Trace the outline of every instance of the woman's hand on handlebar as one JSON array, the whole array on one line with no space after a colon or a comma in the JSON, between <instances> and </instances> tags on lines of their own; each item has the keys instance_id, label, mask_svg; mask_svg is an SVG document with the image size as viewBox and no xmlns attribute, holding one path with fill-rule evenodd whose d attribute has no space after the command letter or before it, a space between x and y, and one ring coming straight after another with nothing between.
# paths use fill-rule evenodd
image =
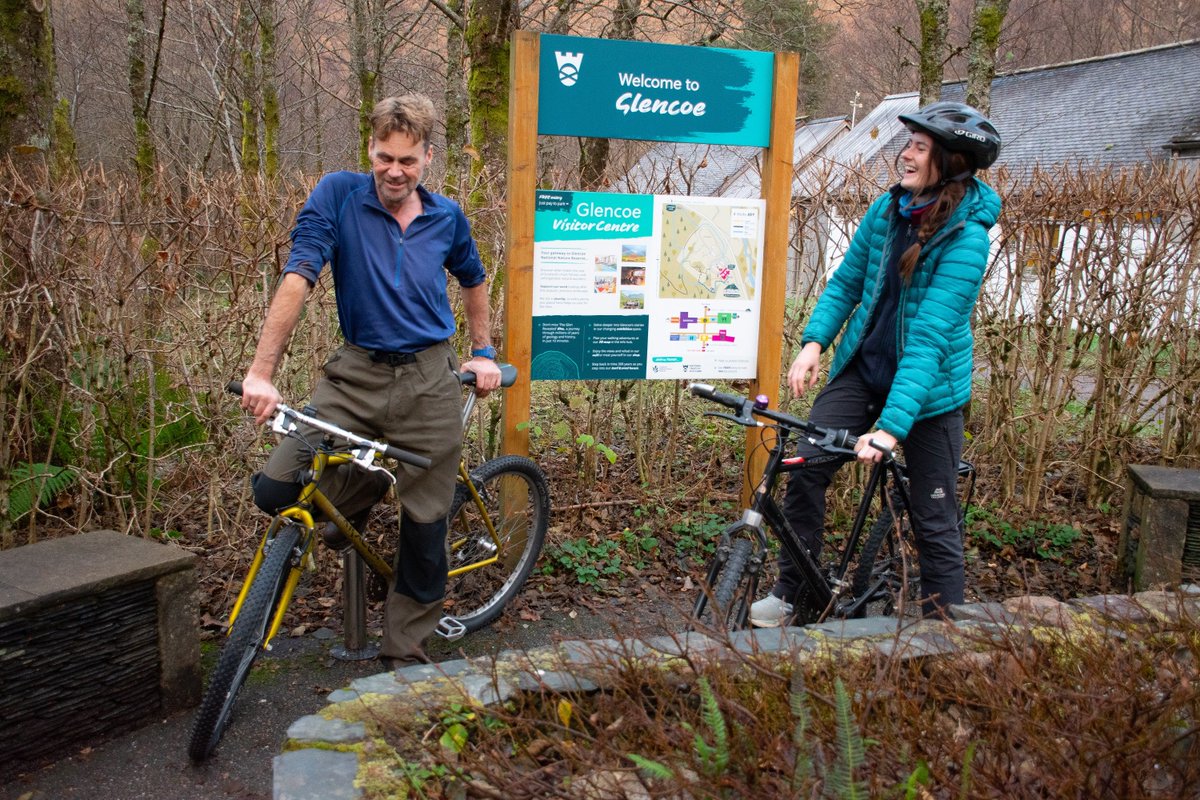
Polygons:
<instances>
[{"instance_id":1,"label":"woman's hand on handlebar","mask_svg":"<svg viewBox=\"0 0 1200 800\"><path fill-rule=\"evenodd\" d=\"M474 391L477 397L482 399L492 391L500 387L501 383L501 370L494 360L482 357L474 357L460 366L460 371L467 371L475 374Z\"/></svg>"},{"instance_id":2,"label":"woman's hand on handlebar","mask_svg":"<svg viewBox=\"0 0 1200 800\"><path fill-rule=\"evenodd\" d=\"M877 462L893 453L898 442L896 438L885 431L876 429L858 438L855 448L858 460L867 463Z\"/></svg>"},{"instance_id":3,"label":"woman's hand on handlebar","mask_svg":"<svg viewBox=\"0 0 1200 800\"><path fill-rule=\"evenodd\" d=\"M797 395L802 395L817 383L820 373L820 358L822 350L821 345L816 342L806 343L788 371L787 380L792 392Z\"/></svg>"},{"instance_id":4,"label":"woman's hand on handlebar","mask_svg":"<svg viewBox=\"0 0 1200 800\"><path fill-rule=\"evenodd\" d=\"M264 424L270 419L278 404L282 401L282 397L271 381L248 373L242 383L242 392L241 407L253 415L257 424Z\"/></svg>"}]
</instances>

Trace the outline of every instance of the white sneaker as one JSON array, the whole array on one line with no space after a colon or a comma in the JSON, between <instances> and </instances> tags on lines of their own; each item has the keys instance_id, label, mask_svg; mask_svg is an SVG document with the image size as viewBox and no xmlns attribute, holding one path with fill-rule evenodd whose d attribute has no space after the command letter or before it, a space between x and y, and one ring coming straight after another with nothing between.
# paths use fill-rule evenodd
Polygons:
<instances>
[{"instance_id":1,"label":"white sneaker","mask_svg":"<svg viewBox=\"0 0 1200 800\"><path fill-rule=\"evenodd\" d=\"M750 608L749 617L750 623L756 627L769 628L778 627L791 617L793 612L793 605L772 594L768 594L766 597L753 603Z\"/></svg>"}]
</instances>

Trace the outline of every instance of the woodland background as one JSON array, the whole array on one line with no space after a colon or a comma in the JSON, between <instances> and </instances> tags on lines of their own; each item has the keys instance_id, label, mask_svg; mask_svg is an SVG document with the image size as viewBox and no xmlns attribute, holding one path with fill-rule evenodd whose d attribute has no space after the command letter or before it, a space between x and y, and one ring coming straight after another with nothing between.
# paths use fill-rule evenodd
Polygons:
<instances>
[{"instance_id":1,"label":"woodland background","mask_svg":"<svg viewBox=\"0 0 1200 800\"><path fill-rule=\"evenodd\" d=\"M175 540L205 555L243 551L261 517L248 503L247 480L267 445L221 388L244 372L287 247L287 230L319 173L364 164L364 112L382 95L418 89L442 101L446 118L429 184L462 202L491 271L497 336L503 350L504 181L509 35L518 28L570 34L801 52L801 107L807 116L858 115L888 92L936 88L937 81L1097 55L1197 36L1200 10L1186 2L1097 3L1080 0L693 2L468 2L128 0L120 10L89 0L25 0L3 17L2 140L10 159L0 173L0 420L0 547L97 526ZM1085 566L1094 585L1111 558L1126 463L1136 460L1195 467L1200 456L1196 403L1200 379L1195 282L1198 235L1195 178L1162 163L1124 171L1093 172L1080 165L1043 165L1030 180L988 175L1005 199L1002 241L976 316L978 369L968 452L985 473L972 519L976 545L989 553ZM739 485L741 435L706 420L680 384L657 382L535 384L533 450L552 477L556 513L547 568L588 584L644 561L637 554L702 549ZM540 184L556 188L602 188L618 181L642 150L638 143L543 137ZM302 400L338 336L330 288L322 286L310 306L278 380L286 398ZM798 249L819 218L852 219L882 187L859 180L793 209ZM784 353L789 358L819 285L792 287ZM468 432L475 456L495 453L500 404L491 401ZM851 469L839 486L835 512L853 498L858 479ZM784 396L783 405L802 414L804 403ZM1071 562L1071 548L1082 542L1090 549ZM1031 313L1017 298L1038 298Z\"/></svg>"}]
</instances>

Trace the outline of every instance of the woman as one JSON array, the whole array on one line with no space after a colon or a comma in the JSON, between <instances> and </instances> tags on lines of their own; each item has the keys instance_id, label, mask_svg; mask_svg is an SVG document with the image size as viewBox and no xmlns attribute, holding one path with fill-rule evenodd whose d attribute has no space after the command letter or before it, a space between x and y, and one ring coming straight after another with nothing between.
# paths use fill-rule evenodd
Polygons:
<instances>
[{"instance_id":1,"label":"woman","mask_svg":"<svg viewBox=\"0 0 1200 800\"><path fill-rule=\"evenodd\" d=\"M802 349L786 376L793 393L802 394L817 383L821 355L844 327L826 385L814 400L810 419L822 426L847 429L859 436L857 459L868 464L880 460L882 451L902 443L910 478L911 512L918 550L924 612L963 602L964 565L955 483L963 444L963 410L970 398L973 342L970 321L989 254L988 230L996 223L1001 204L998 194L973 175L996 161L1001 139L993 124L972 106L940 101L899 119L910 129L910 139L896 160L901 182L872 204L817 304L802 336ZM827 488L842 460L791 473L783 505L785 516L815 557L821 548ZM781 625L791 617L801 573L784 550L780 557L780 577L769 596L751 605L750 621L761 628ZM820 452L803 442L798 455L810 457Z\"/></svg>"}]
</instances>

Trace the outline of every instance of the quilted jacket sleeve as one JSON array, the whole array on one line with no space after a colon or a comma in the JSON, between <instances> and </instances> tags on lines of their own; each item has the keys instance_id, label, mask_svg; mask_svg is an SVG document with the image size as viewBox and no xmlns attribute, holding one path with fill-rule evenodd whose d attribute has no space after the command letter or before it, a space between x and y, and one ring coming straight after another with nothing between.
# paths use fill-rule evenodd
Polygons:
<instances>
[{"instance_id":1,"label":"quilted jacket sleeve","mask_svg":"<svg viewBox=\"0 0 1200 800\"><path fill-rule=\"evenodd\" d=\"M817 303L802 335L802 344L818 342L824 351L830 346L863 298L874 237L879 236L881 225L886 236L886 221L883 213L890 198L887 194L876 200L867 211L852 240L841 263L835 270Z\"/></svg>"}]
</instances>

